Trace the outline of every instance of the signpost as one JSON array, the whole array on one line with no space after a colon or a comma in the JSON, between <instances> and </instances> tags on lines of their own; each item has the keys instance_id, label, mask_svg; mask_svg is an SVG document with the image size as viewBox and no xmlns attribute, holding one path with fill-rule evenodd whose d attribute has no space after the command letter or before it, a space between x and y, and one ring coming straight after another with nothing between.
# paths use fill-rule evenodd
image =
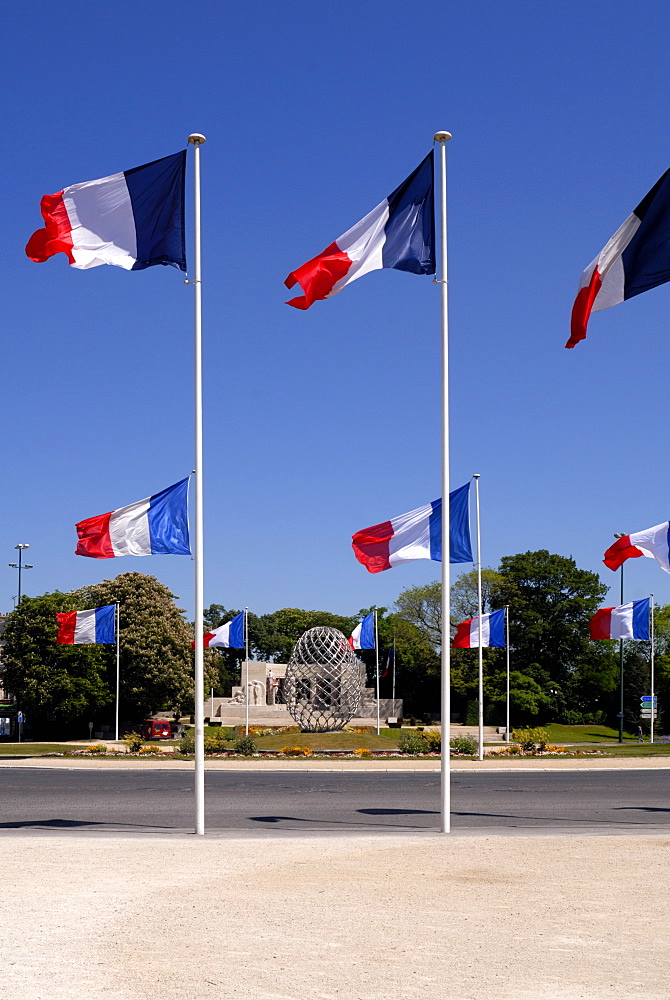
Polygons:
<instances>
[{"instance_id":1,"label":"signpost","mask_svg":"<svg viewBox=\"0 0 670 1000\"><path fill-rule=\"evenodd\" d=\"M640 701L641 705L640 716L643 719L653 719L657 717L658 700L656 695L652 696L641 696Z\"/></svg>"}]
</instances>

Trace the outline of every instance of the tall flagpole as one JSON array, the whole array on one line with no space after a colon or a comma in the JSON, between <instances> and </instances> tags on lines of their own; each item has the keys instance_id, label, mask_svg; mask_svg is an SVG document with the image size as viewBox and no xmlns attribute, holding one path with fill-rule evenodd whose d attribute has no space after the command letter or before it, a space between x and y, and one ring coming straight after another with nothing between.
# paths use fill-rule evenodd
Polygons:
<instances>
[{"instance_id":1,"label":"tall flagpole","mask_svg":"<svg viewBox=\"0 0 670 1000\"><path fill-rule=\"evenodd\" d=\"M206 140L203 134L194 133L187 138L194 148L194 277L192 283L194 287L194 296L195 440L195 541L194 550L195 572L195 632L194 681L195 715L195 804L196 810L195 833L204 836L204 646L201 638L204 634L203 503L202 390L202 312L200 185L200 147Z\"/></svg>"},{"instance_id":2,"label":"tall flagpole","mask_svg":"<svg viewBox=\"0 0 670 1000\"><path fill-rule=\"evenodd\" d=\"M116 698L115 721L115 741L119 742L119 710L120 688L120 603L116 602L115 614L116 636Z\"/></svg>"},{"instance_id":3,"label":"tall flagpole","mask_svg":"<svg viewBox=\"0 0 670 1000\"><path fill-rule=\"evenodd\" d=\"M379 666L378 630L378 624L377 611L376 607L374 611L375 631L375 641L376 663L376 686L377 708L377 735L380 736L380 689Z\"/></svg>"},{"instance_id":4,"label":"tall flagpole","mask_svg":"<svg viewBox=\"0 0 670 1000\"><path fill-rule=\"evenodd\" d=\"M248 609L245 607L243 620L244 626L245 652L245 698L246 712L245 735L248 736L249 732L249 661L248 638Z\"/></svg>"},{"instance_id":5,"label":"tall flagpole","mask_svg":"<svg viewBox=\"0 0 670 1000\"><path fill-rule=\"evenodd\" d=\"M510 659L509 636L509 604L505 609L506 635L506 742L510 742Z\"/></svg>"},{"instance_id":6,"label":"tall flagpole","mask_svg":"<svg viewBox=\"0 0 670 1000\"><path fill-rule=\"evenodd\" d=\"M655 684L654 669L655 671L655 646L654 623L654 595L650 594L650 622L651 626L650 633L651 642L650 655L651 679L651 707L650 730L650 743L654 744L655 701L654 703L655 692L654 690Z\"/></svg>"},{"instance_id":7,"label":"tall flagpole","mask_svg":"<svg viewBox=\"0 0 670 1000\"><path fill-rule=\"evenodd\" d=\"M483 760L483 636L482 619L483 615L482 598L482 572L481 549L480 514L479 485L480 474L474 474L475 484L476 518L477 550L477 582L478 606L478 726L479 760Z\"/></svg>"},{"instance_id":8,"label":"tall flagpole","mask_svg":"<svg viewBox=\"0 0 670 1000\"><path fill-rule=\"evenodd\" d=\"M449 508L449 406L448 379L448 300L446 144L452 137L448 131L439 131L433 137L440 147L440 239L441 247L440 258L441 276L435 280L441 285L442 401L442 561L441 584L441 749L441 832L450 833L450 761L449 744L451 713L450 686L450 531Z\"/></svg>"}]
</instances>

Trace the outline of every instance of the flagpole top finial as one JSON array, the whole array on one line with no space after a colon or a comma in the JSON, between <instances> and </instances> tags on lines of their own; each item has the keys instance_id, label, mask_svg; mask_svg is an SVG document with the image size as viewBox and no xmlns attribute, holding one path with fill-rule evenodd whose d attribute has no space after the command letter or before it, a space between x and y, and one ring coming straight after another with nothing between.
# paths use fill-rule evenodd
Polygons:
<instances>
[{"instance_id":1,"label":"flagpole top finial","mask_svg":"<svg viewBox=\"0 0 670 1000\"><path fill-rule=\"evenodd\" d=\"M206 137L202 134L198 133L194 133L188 136L188 142L196 146L202 144L206 142Z\"/></svg>"},{"instance_id":2,"label":"flagpole top finial","mask_svg":"<svg viewBox=\"0 0 670 1000\"><path fill-rule=\"evenodd\" d=\"M447 131L439 131L434 134L433 140L439 142L443 143L448 141L452 138L452 134Z\"/></svg>"}]
</instances>

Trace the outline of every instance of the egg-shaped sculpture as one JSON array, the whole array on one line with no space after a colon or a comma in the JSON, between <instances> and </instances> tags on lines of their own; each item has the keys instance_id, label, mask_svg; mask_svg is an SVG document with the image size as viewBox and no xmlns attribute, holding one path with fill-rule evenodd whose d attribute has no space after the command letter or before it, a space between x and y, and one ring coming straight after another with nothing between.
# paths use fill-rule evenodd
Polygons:
<instances>
[{"instance_id":1,"label":"egg-shaped sculpture","mask_svg":"<svg viewBox=\"0 0 670 1000\"><path fill-rule=\"evenodd\" d=\"M283 690L286 707L293 718L303 731L320 732L340 730L358 711L361 697L360 665L345 636L339 630L329 627L316 627L305 632L298 641L288 663Z\"/></svg>"}]
</instances>

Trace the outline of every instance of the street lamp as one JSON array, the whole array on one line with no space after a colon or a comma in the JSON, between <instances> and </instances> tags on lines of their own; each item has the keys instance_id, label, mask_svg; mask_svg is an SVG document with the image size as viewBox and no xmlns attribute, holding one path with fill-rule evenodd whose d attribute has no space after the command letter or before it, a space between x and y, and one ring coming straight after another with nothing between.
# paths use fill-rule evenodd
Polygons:
<instances>
[{"instance_id":1,"label":"street lamp","mask_svg":"<svg viewBox=\"0 0 670 1000\"><path fill-rule=\"evenodd\" d=\"M12 568L16 568L18 571L18 591L17 606L19 606L21 602L21 578L22 570L33 568L33 566L29 564L22 565L22 552L30 547L29 544L19 544L14 547L19 551L18 563L13 563L7 564Z\"/></svg>"},{"instance_id":2,"label":"street lamp","mask_svg":"<svg viewBox=\"0 0 670 1000\"><path fill-rule=\"evenodd\" d=\"M620 637L619 642L620 678L620 705L618 718L619 724L619 731L618 742L623 745L624 707L624 658L623 639ZM623 566L622 562L620 569L620 604L623 605L624 601ZM625 537L625 533L614 533L614 537L618 539Z\"/></svg>"}]
</instances>

